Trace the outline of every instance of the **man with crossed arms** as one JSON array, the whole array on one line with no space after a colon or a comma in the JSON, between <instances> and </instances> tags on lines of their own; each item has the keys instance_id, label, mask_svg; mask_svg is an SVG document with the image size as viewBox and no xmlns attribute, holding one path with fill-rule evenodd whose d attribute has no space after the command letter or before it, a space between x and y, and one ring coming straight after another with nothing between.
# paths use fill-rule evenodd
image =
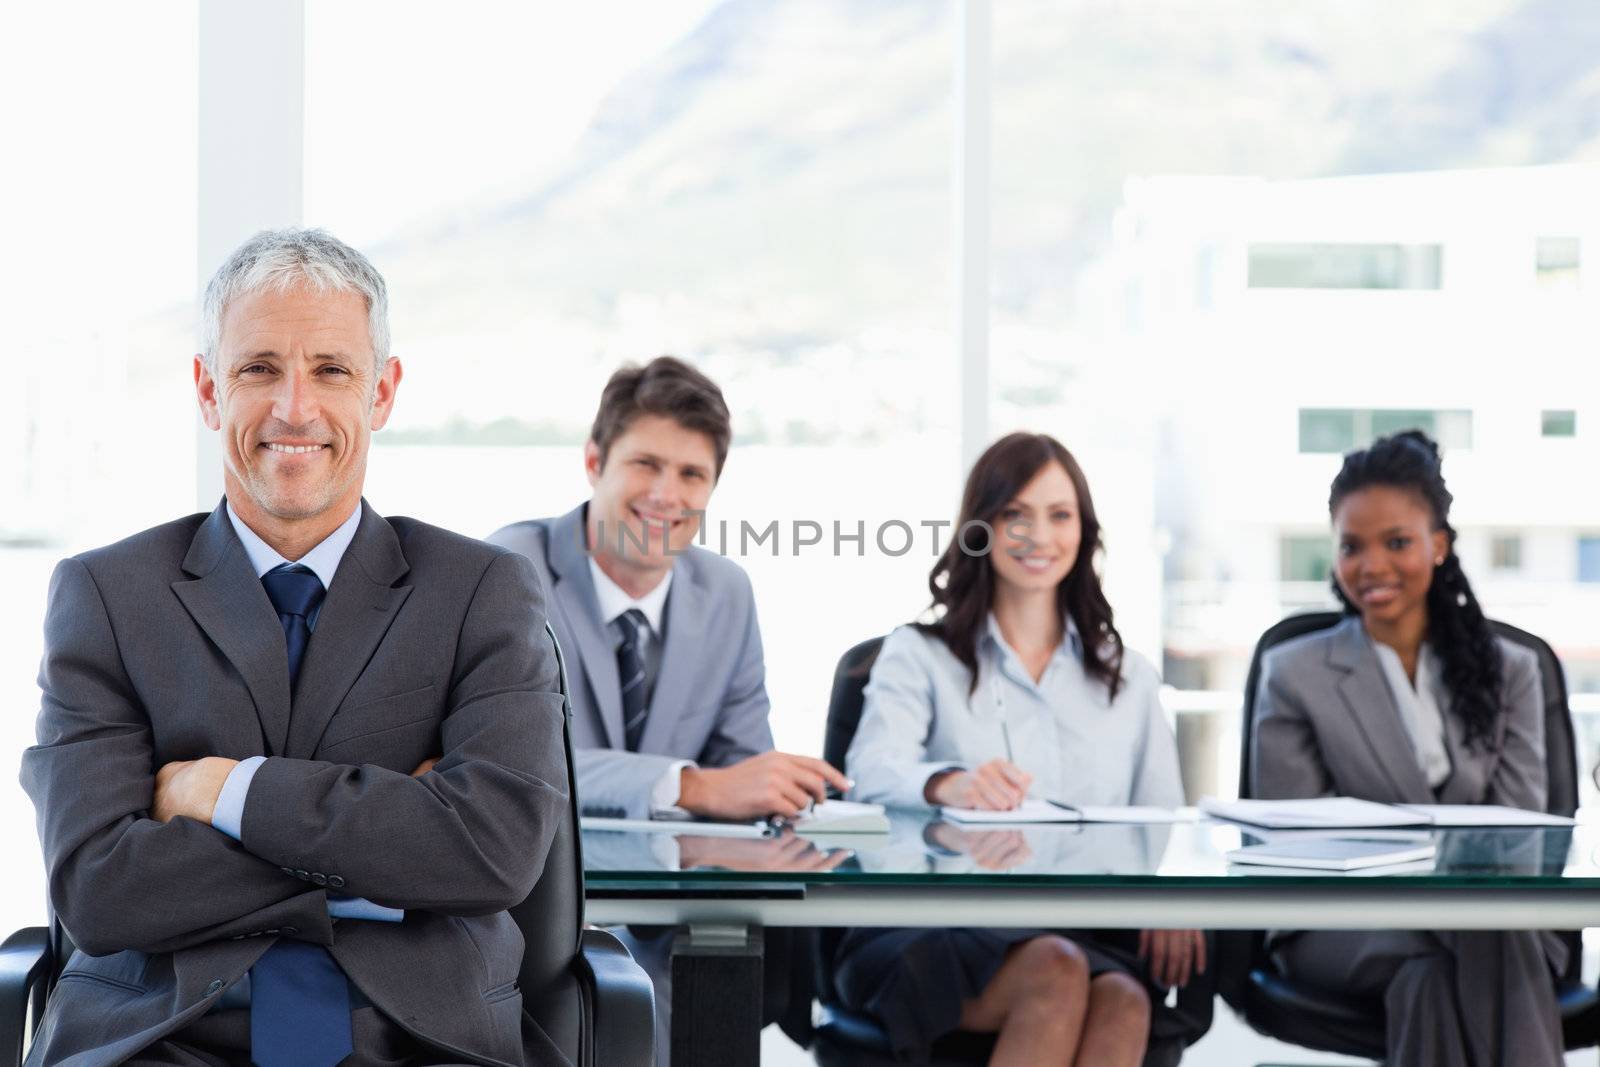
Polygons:
<instances>
[{"instance_id":1,"label":"man with crossed arms","mask_svg":"<svg viewBox=\"0 0 1600 1067\"><path fill-rule=\"evenodd\" d=\"M388 420L402 373L389 354L385 282L364 256L319 230L261 232L231 255L206 290L204 351L193 362L198 401L206 425L222 434L226 499L218 507L61 562L51 582L37 744L23 755L22 782L36 805L53 909L76 944L28 1057L28 1064L314 1067L455 1063L514 1065L565 1061L523 1013L515 983L524 943L508 911L532 890L566 805L560 693L542 586L526 558L407 519L383 519L361 499L371 433Z\"/></svg>"}]
</instances>

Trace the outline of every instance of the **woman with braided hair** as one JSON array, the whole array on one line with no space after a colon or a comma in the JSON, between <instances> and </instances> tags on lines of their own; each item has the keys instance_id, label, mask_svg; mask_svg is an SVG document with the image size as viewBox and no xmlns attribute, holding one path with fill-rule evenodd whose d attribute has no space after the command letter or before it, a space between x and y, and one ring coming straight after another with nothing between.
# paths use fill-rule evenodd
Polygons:
<instances>
[{"instance_id":1,"label":"woman with braided hair","mask_svg":"<svg viewBox=\"0 0 1600 1067\"><path fill-rule=\"evenodd\" d=\"M1547 792L1542 693L1534 654L1493 635L1459 562L1438 446L1422 432L1408 430L1346 455L1331 488L1329 505L1336 541L1334 588L1348 616L1336 626L1283 643L1266 654L1255 697L1252 766L1253 793L1262 799L1345 796L1387 803L1498 804L1543 811ZM1268 944L1280 966L1298 981L1351 995L1381 998L1385 1004L1389 1064L1393 1067L1444 1065L1553 1067L1562 1063L1562 1034L1553 978L1565 965L1565 947L1554 935L1535 931L1313 931L1273 934Z\"/></svg>"}]
</instances>

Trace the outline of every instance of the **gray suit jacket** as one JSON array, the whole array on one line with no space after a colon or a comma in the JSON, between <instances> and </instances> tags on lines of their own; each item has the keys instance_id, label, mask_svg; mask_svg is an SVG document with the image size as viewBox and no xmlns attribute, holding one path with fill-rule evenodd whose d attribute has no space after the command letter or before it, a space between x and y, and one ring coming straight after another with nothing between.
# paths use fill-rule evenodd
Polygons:
<instances>
[{"instance_id":1,"label":"gray suit jacket","mask_svg":"<svg viewBox=\"0 0 1600 1067\"><path fill-rule=\"evenodd\" d=\"M531 558L551 595L551 621L569 661L576 660L581 668L569 671L578 790L583 811L635 818L648 818L651 789L676 759L688 759L705 766L725 766L772 748L761 641L750 580L735 562L692 545L676 561L665 611L660 666L638 752L625 751L620 685L612 636L602 620L587 556L586 503L561 517L520 522L498 530L487 540Z\"/></svg>"},{"instance_id":2,"label":"gray suit jacket","mask_svg":"<svg viewBox=\"0 0 1600 1067\"><path fill-rule=\"evenodd\" d=\"M1501 717L1491 746L1467 748L1462 727L1443 702L1446 747L1453 771L1436 792L1429 786L1380 664L1357 617L1351 616L1333 627L1286 642L1265 654L1255 696L1252 764L1252 791L1257 798L1278 799L1339 795L1387 803L1496 804L1543 811L1547 793L1542 692L1535 655L1520 646L1500 639L1505 675Z\"/></svg>"},{"instance_id":3,"label":"gray suit jacket","mask_svg":"<svg viewBox=\"0 0 1600 1067\"><path fill-rule=\"evenodd\" d=\"M200 1017L283 934L325 946L356 985L393 1021L475 1063L563 1062L535 1027L526 1032L515 985L524 942L506 909L524 899L537 879L566 804L561 705L553 649L538 637L546 616L542 586L525 559L414 521L381 518L363 503L363 517L328 592L292 698L283 629L223 509L168 524L60 563L50 588L37 745L23 755L22 782L36 806L52 905L76 944L29 1058L29 1064L110 1065ZM194 819L148 819L155 767L207 755L266 756L247 794L240 843ZM325 900L330 889L407 910L403 924L329 919ZM434 754L442 756L434 772L412 779L409 771Z\"/></svg>"},{"instance_id":4,"label":"gray suit jacket","mask_svg":"<svg viewBox=\"0 0 1600 1067\"><path fill-rule=\"evenodd\" d=\"M1253 796L1266 800L1338 795L1386 803L1494 804L1541 811L1545 808L1548 781L1544 739L1544 703L1536 656L1521 646L1498 638L1504 665L1502 714L1491 746L1467 748L1462 726L1440 700L1452 772L1435 793L1427 782L1380 663L1358 617L1352 615L1331 628L1288 641L1265 654L1255 696L1251 764ZM1539 938L1550 968L1559 973L1566 965L1567 948L1556 934L1540 931ZM1268 944L1276 946L1294 933L1272 932ZM1467 844L1458 832L1444 848Z\"/></svg>"}]
</instances>

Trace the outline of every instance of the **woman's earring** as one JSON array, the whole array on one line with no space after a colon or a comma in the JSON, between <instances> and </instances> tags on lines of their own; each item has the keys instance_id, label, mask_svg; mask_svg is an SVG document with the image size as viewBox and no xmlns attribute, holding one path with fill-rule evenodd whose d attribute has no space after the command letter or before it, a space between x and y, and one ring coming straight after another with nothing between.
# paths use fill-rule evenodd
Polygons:
<instances>
[{"instance_id":1,"label":"woman's earring","mask_svg":"<svg viewBox=\"0 0 1600 1067\"><path fill-rule=\"evenodd\" d=\"M1443 556L1435 559L1435 567L1442 566L1445 561Z\"/></svg>"}]
</instances>

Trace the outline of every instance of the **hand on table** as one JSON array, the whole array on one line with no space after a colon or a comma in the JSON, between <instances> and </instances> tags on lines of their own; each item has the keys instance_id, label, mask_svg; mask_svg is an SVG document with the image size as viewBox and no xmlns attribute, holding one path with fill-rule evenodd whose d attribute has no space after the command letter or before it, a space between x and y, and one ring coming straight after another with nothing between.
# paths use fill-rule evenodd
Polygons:
<instances>
[{"instance_id":1,"label":"hand on table","mask_svg":"<svg viewBox=\"0 0 1600 1067\"><path fill-rule=\"evenodd\" d=\"M685 767L681 774L678 806L696 815L727 820L750 820L776 815L791 816L799 814L811 803L825 801L829 785L840 792L848 791L851 782L824 760L772 751L753 756L725 768Z\"/></svg>"},{"instance_id":2,"label":"hand on table","mask_svg":"<svg viewBox=\"0 0 1600 1067\"><path fill-rule=\"evenodd\" d=\"M931 777L925 787L924 796L933 805L986 810L1011 810L1020 806L1033 782L1032 775L1005 759L995 758L971 771L959 770L944 772Z\"/></svg>"}]
</instances>

